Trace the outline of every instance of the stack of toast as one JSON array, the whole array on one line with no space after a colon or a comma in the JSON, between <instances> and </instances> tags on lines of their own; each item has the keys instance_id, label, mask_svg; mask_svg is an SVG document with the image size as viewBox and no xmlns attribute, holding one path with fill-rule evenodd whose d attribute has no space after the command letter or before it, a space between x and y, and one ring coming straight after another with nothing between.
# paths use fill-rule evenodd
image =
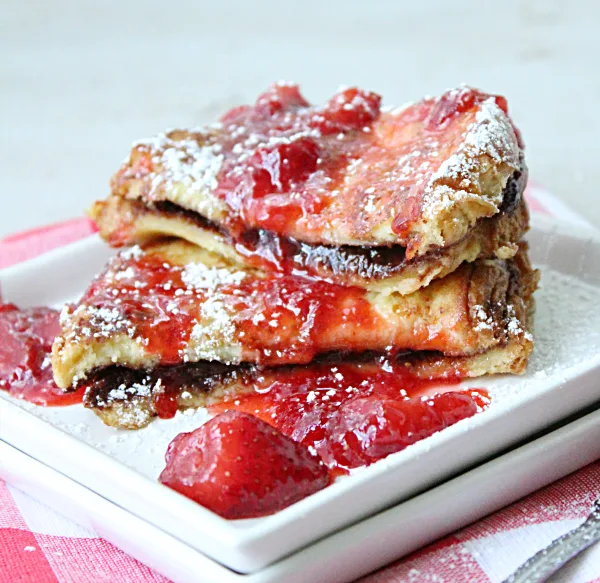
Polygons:
<instances>
[{"instance_id":1,"label":"stack of toast","mask_svg":"<svg viewBox=\"0 0 600 583\"><path fill-rule=\"evenodd\" d=\"M66 306L61 315L62 330L53 347L52 364L56 383L67 391L85 385L85 403L108 425L131 429L143 427L156 416L169 417L182 410L234 398L298 369L334 369L339 363L365 371L403 365L419 378L470 377L499 373L523 374L533 347L532 328L533 298L539 275L530 265L524 236L530 223L524 193L527 177L522 140L508 113L506 99L463 86L400 108L382 108L379 95L354 88L342 89L322 106L310 106L294 84L276 83L251 106L235 107L214 124L199 129L173 130L137 144L111 181L111 194L89 211L103 239L115 247L124 247L94 280L78 303Z\"/></svg>"}]
</instances>

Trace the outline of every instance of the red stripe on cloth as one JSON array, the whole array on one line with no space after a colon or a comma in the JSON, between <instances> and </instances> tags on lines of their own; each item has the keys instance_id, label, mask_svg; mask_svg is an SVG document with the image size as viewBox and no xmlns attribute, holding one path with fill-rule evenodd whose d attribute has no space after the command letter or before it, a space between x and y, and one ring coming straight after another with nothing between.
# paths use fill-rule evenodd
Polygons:
<instances>
[{"instance_id":1,"label":"red stripe on cloth","mask_svg":"<svg viewBox=\"0 0 600 583\"><path fill-rule=\"evenodd\" d=\"M152 583L169 583L167 579L133 558L103 539L71 538L42 534L36 534L37 544L41 548L59 583L137 582ZM4 582L0 576L0 583Z\"/></svg>"},{"instance_id":2,"label":"red stripe on cloth","mask_svg":"<svg viewBox=\"0 0 600 583\"><path fill-rule=\"evenodd\" d=\"M528 204L530 211L543 214L547 216L552 216L548 209L535 197L535 191L538 186L534 183L530 182L527 186L525 190L524 195Z\"/></svg>"},{"instance_id":3,"label":"red stripe on cloth","mask_svg":"<svg viewBox=\"0 0 600 583\"><path fill-rule=\"evenodd\" d=\"M524 526L557 520L583 518L588 515L595 500L600 497L600 460L564 478L454 534L444 538L396 562L373 574L361 579L361 583L396 583L430 581L450 581L458 583L488 583L489 579L476 560L467 549L462 546L462 542Z\"/></svg>"},{"instance_id":4,"label":"red stripe on cloth","mask_svg":"<svg viewBox=\"0 0 600 583\"><path fill-rule=\"evenodd\" d=\"M42 227L0 239L0 268L4 268L40 255L51 250L86 237L96 231L95 225L88 218L78 218L56 224Z\"/></svg>"},{"instance_id":5,"label":"red stripe on cloth","mask_svg":"<svg viewBox=\"0 0 600 583\"><path fill-rule=\"evenodd\" d=\"M577 519L583 519L588 515L596 499L600 498L600 460L548 486L465 529L458 532L456 536L462 540L469 540L530 525L560 520Z\"/></svg>"},{"instance_id":6,"label":"red stripe on cloth","mask_svg":"<svg viewBox=\"0 0 600 583\"><path fill-rule=\"evenodd\" d=\"M474 556L466 549L462 545L460 540L453 536L449 536L388 566L379 571L360 579L358 583L418 583L430 581L461 583L490 583L490 579L479 565Z\"/></svg>"},{"instance_id":7,"label":"red stripe on cloth","mask_svg":"<svg viewBox=\"0 0 600 583\"><path fill-rule=\"evenodd\" d=\"M6 483L0 479L0 529L7 528L14 528L28 530L28 527L23 518L10 492Z\"/></svg>"},{"instance_id":8,"label":"red stripe on cloth","mask_svg":"<svg viewBox=\"0 0 600 583\"><path fill-rule=\"evenodd\" d=\"M10 243L17 242L24 239L39 238L51 232L56 231L68 232L74 228L77 229L80 224L86 224L91 230L91 232L97 232L97 228L93 222L85 217L78 217L72 219L42 226L19 232L5 237L0 240L0 243Z\"/></svg>"},{"instance_id":9,"label":"red stripe on cloth","mask_svg":"<svg viewBox=\"0 0 600 583\"><path fill-rule=\"evenodd\" d=\"M60 583L57 578L44 553L40 548L34 534L24 530L8 528L0 528L0 583Z\"/></svg>"},{"instance_id":10,"label":"red stripe on cloth","mask_svg":"<svg viewBox=\"0 0 600 583\"><path fill-rule=\"evenodd\" d=\"M537 213L543 214L547 216L551 216L551 213L536 199L531 195L526 197L529 205L530 210Z\"/></svg>"}]
</instances>

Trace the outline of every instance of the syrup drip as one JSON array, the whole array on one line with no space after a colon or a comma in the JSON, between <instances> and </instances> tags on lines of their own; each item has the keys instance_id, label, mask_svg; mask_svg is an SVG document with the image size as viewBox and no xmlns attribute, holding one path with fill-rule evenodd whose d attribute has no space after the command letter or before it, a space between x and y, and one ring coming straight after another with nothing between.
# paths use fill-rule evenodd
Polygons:
<instances>
[{"instance_id":1,"label":"syrup drip","mask_svg":"<svg viewBox=\"0 0 600 583\"><path fill-rule=\"evenodd\" d=\"M50 362L50 357L53 340L60 330L59 313L55 310L43 307L30 308L21 310L16 305L0 303L0 389L7 391L11 396L22 399L41 406L63 406L81 403L83 398L83 388L70 392L65 392L54 384Z\"/></svg>"}]
</instances>

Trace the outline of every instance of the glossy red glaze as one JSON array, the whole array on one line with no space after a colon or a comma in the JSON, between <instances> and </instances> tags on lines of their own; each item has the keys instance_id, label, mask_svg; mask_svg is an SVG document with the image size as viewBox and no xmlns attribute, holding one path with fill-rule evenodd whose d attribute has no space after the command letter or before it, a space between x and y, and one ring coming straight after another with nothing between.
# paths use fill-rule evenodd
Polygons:
<instances>
[{"instance_id":1,"label":"glossy red glaze","mask_svg":"<svg viewBox=\"0 0 600 583\"><path fill-rule=\"evenodd\" d=\"M185 347L197 316L198 302L198 293L189 291L181 278L182 268L162 261L151 255L143 254L137 257L116 258L110 266L108 272L103 274L94 281L86 293L82 301L99 309L116 310L121 320L128 322L135 328L132 334L141 337L148 352L159 355L161 364L176 364L181 362L180 350Z\"/></svg>"},{"instance_id":2,"label":"glossy red glaze","mask_svg":"<svg viewBox=\"0 0 600 583\"><path fill-rule=\"evenodd\" d=\"M283 276L263 279L253 279L222 291L229 295L227 302L233 305L238 339L247 351L258 351L258 363L264 364L308 363L326 348L332 350L332 335L348 322L354 327L360 326L366 331L380 324L380 317L371 306L363 289L341 286L298 276ZM338 348L346 350L360 350L364 348L364 338L356 338L357 345L353 346L350 339Z\"/></svg>"},{"instance_id":3,"label":"glossy red glaze","mask_svg":"<svg viewBox=\"0 0 600 583\"><path fill-rule=\"evenodd\" d=\"M41 307L21 310L13 304L0 304L0 389L8 391L12 396L43 406L61 406L81 403L83 396L83 389L66 393L56 386L53 379L50 357L53 340L60 330L57 311L49 308Z\"/></svg>"},{"instance_id":4,"label":"glossy red glaze","mask_svg":"<svg viewBox=\"0 0 600 583\"><path fill-rule=\"evenodd\" d=\"M176 130L157 140L136 145L131 157L113 178L113 194L130 198L133 194L152 204L163 200L167 190L185 176L191 181L200 180L204 188L225 203L218 217L201 214L237 245L243 247L250 231L261 230L308 244L372 248L395 245L405 249L408 261L419 254L420 236L414 225L431 210L426 192L431 180L437 180L445 162L461 151L485 99L491 99L506 111L506 100L466 87L448 91L438 98L429 98L397 109L381 111L379 95L355 88L341 90L322 106L310 106L294 85L275 84L252 105L234 108L223 116L220 123L199 131ZM516 145L502 115L495 111L484 113L498 118L499 123L490 125L484 147L494 149L494 156L516 164ZM255 259L270 252L266 247L249 249ZM203 169L205 154L213 162ZM191 157L198 156L198 164L190 166ZM111 240L118 244L120 240L117 233ZM500 149L490 146L492 139ZM391 218L393 234L388 232Z\"/></svg>"},{"instance_id":5,"label":"glossy red glaze","mask_svg":"<svg viewBox=\"0 0 600 583\"><path fill-rule=\"evenodd\" d=\"M298 367L256 380L255 392L233 401L213 406L214 411L233 409L249 412L272 424L285 434L315 451L330 469L343 472L351 468L370 464L484 409L489 402L486 391L479 389L458 390L449 388L459 382L458 376L453 374L446 378L424 380L415 377L402 366L383 359L376 364L326 364L304 368Z\"/></svg>"},{"instance_id":6,"label":"glossy red glaze","mask_svg":"<svg viewBox=\"0 0 600 583\"><path fill-rule=\"evenodd\" d=\"M112 327L115 332L124 330L143 344L149 353L157 355L160 365L181 364L191 334L207 299L215 300L230 319L232 341L242 345L242 359L266 365L309 362L320 353L335 350L364 350L365 337L350 332L360 325L365 334L378 330L382 324L381 315L370 304L364 290L293 275L271 276L262 279L249 275L237 283L221 283L214 289L196 289L183 282L184 267L167 263L149 253L138 256L117 257L105 272L94 281L82 301L96 310L106 310L115 315ZM165 393L158 396L157 408L168 416L175 410L173 392L165 386ZM87 328L105 335L106 320L102 319L97 331L92 317L85 322Z\"/></svg>"},{"instance_id":7,"label":"glossy red glaze","mask_svg":"<svg viewBox=\"0 0 600 583\"><path fill-rule=\"evenodd\" d=\"M290 224L304 217L320 213L328 201L328 197L349 161L373 139L369 134L370 126L380 115L380 96L354 88L344 90L336 95L322 108L313 108L300 94L297 85L275 85L257 99L255 106L236 107L220 119L229 128L219 140L224 161L219 177L216 194L222 197L236 214L231 216L228 226L229 233L240 236L249 225L283 233Z\"/></svg>"},{"instance_id":8,"label":"glossy red glaze","mask_svg":"<svg viewBox=\"0 0 600 583\"><path fill-rule=\"evenodd\" d=\"M241 412L233 411L220 414L193 432L178 435L170 444L166 456L166 466L159 478L162 483L226 518L234 519L258 517L278 511L327 486L329 479L327 469L316 456L266 423L255 417Z\"/></svg>"},{"instance_id":9,"label":"glossy red glaze","mask_svg":"<svg viewBox=\"0 0 600 583\"><path fill-rule=\"evenodd\" d=\"M265 92L259 96L253 109L256 115L261 115L267 118L283 111L290 111L309 106L309 104L300 93L297 85L291 84L280 83L273 85ZM222 121L231 116L231 112L222 117ZM234 112L239 113L238 108L234 108Z\"/></svg>"},{"instance_id":10,"label":"glossy red glaze","mask_svg":"<svg viewBox=\"0 0 600 583\"><path fill-rule=\"evenodd\" d=\"M363 130L370 127L371 123L377 119L380 113L381 97L374 93L355 88L349 88L341 91L331 99L323 109L315 115L311 121L311 125L318 128L325 135L334 133Z\"/></svg>"},{"instance_id":11,"label":"glossy red glaze","mask_svg":"<svg viewBox=\"0 0 600 583\"><path fill-rule=\"evenodd\" d=\"M329 203L337 189L344 189L343 182L349 163L357 159L373 161L371 166L378 177L383 168L392 168L407 149L425 160L429 158L429 150L436 148L435 136L420 135L419 152L411 141L391 147L385 142L399 139L394 134L402 124L423 123L424 130L433 134L445 129L453 118L474 109L491 96L507 114L507 103L503 97L490 95L469 87L448 91L439 98L426 100L406 110L397 123L387 121L377 133L372 126L380 116L380 95L355 88L341 90L321 108L310 107L300 94L297 86L276 85L257 99L256 105L234 108L221 119L228 126L225 135L219 139L224 160L216 193L224 198L234 212L229 219L228 230L238 241L246 228L255 227L285 234L291 224L321 212ZM393 223L394 231L406 238L410 226L421 211L421 198L415 194L404 196ZM421 185L409 175L406 181L418 189ZM364 175L363 188L369 186L369 175ZM420 160L414 159L413 166L418 168ZM398 187L402 190L407 186L399 181Z\"/></svg>"},{"instance_id":12,"label":"glossy red glaze","mask_svg":"<svg viewBox=\"0 0 600 583\"><path fill-rule=\"evenodd\" d=\"M464 87L457 90L448 91L442 95L431 109L427 117L425 124L426 129L430 131L435 131L445 126L449 120L458 115L474 108L475 106L492 97L505 114L508 114L507 102L505 98L501 96L491 96L478 90L468 87Z\"/></svg>"},{"instance_id":13,"label":"glossy red glaze","mask_svg":"<svg viewBox=\"0 0 600 583\"><path fill-rule=\"evenodd\" d=\"M166 387L164 392L153 395L154 404L157 416L163 419L169 419L174 417L179 408L177 398L178 394L181 392L179 386L172 387Z\"/></svg>"}]
</instances>

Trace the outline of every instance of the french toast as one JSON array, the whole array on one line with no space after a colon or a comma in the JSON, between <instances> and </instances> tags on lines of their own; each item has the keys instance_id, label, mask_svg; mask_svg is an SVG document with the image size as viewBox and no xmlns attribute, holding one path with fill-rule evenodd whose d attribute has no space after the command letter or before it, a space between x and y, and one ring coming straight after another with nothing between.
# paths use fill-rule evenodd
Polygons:
<instances>
[{"instance_id":1,"label":"french toast","mask_svg":"<svg viewBox=\"0 0 600 583\"><path fill-rule=\"evenodd\" d=\"M240 266L185 241L171 240L128 249L115 256L94 280L78 304L65 307L61 316L62 331L53 345L52 366L57 385L68 390L84 385L88 388L85 402L99 413L108 409L99 403L145 403L144 411L152 411L153 391L193 395L181 402L193 407L220 393L242 391L258 374L275 376L286 367L312 366L334 355L348 363L385 355L410 364L418 374L444 375L449 369L467 377L499 372L523 372L533 345L529 331L533 292L537 283L537 273L528 263L524 243L514 259L483 259L461 265L456 271L409 295L378 293L355 287L347 287L298 275L281 276ZM131 420L120 423L114 417L112 425L135 426ZM139 413L139 419L149 420L151 416Z\"/></svg>"},{"instance_id":2,"label":"french toast","mask_svg":"<svg viewBox=\"0 0 600 583\"><path fill-rule=\"evenodd\" d=\"M397 109L381 109L378 95L356 89L342 90L321 107L310 106L295 85L275 84L251 106L240 106L225 114L220 122L200 129L174 130L137 144L112 180L110 197L93 205L90 213L105 240L116 246L143 243L164 235L181 237L240 264L285 273L304 273L343 285L351 285L385 293L408 294L457 268L462 262L495 256L504 259L514 255L529 222L522 196L528 176L520 136L510 120L505 99L463 86Z\"/></svg>"}]
</instances>

